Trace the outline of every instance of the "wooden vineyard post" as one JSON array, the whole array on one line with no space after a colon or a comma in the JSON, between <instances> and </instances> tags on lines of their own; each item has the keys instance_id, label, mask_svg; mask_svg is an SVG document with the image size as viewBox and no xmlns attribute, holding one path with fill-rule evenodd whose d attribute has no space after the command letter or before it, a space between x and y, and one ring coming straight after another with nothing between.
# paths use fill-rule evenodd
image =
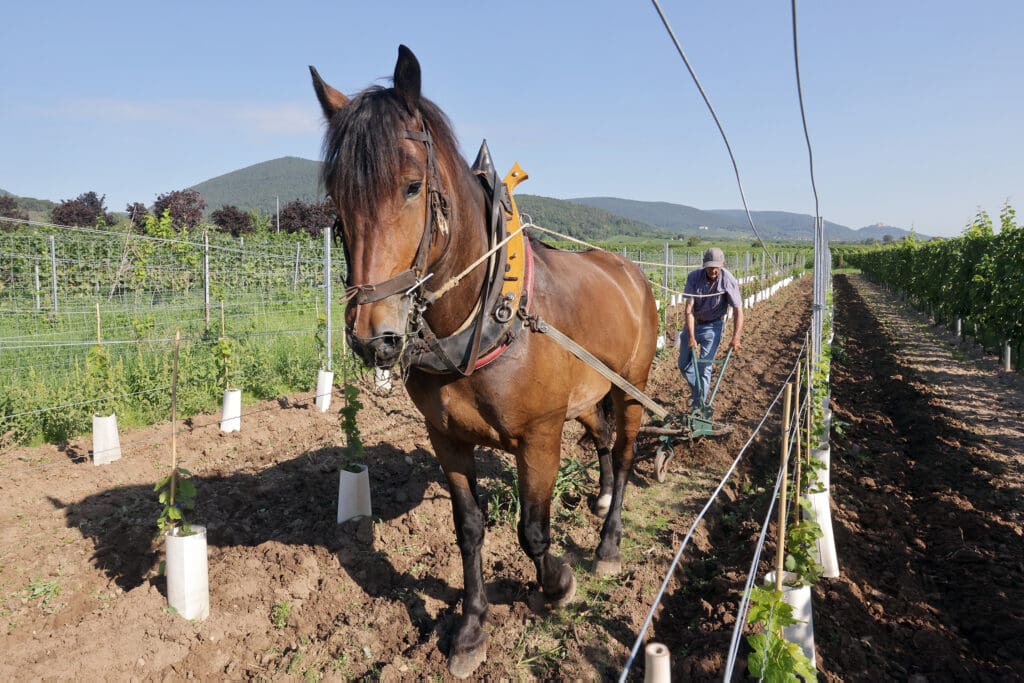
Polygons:
<instances>
[{"instance_id":1,"label":"wooden vineyard post","mask_svg":"<svg viewBox=\"0 0 1024 683\"><path fill-rule=\"evenodd\" d=\"M782 427L781 468L782 478L778 512L778 535L775 580L775 587L777 591L782 591L785 549L786 515L788 472L788 432L791 413L792 383L787 383L785 387Z\"/></svg>"},{"instance_id":2,"label":"wooden vineyard post","mask_svg":"<svg viewBox=\"0 0 1024 683\"><path fill-rule=\"evenodd\" d=\"M169 503L172 508L175 503L175 494L177 486L177 479L178 475L177 464L176 435L177 430L176 419L177 390L179 362L180 329L176 332L173 356L172 375L171 400L171 480L169 488Z\"/></svg>"},{"instance_id":3,"label":"wooden vineyard post","mask_svg":"<svg viewBox=\"0 0 1024 683\"><path fill-rule=\"evenodd\" d=\"M221 334L220 336L222 343L225 338L225 307L224 300L221 299L220 304L221 322ZM229 360L226 358L224 365L224 378L225 382L224 384L225 390L230 389L229 382L229 374L228 370L229 366Z\"/></svg>"},{"instance_id":4,"label":"wooden vineyard post","mask_svg":"<svg viewBox=\"0 0 1024 683\"><path fill-rule=\"evenodd\" d=\"M805 349L808 350L806 358L806 365L807 399L808 397L806 424L806 451L809 459L811 454L812 442L812 427L813 411L812 388L813 381L811 368L810 337L809 333L805 335Z\"/></svg>"},{"instance_id":5,"label":"wooden vineyard post","mask_svg":"<svg viewBox=\"0 0 1024 683\"><path fill-rule=\"evenodd\" d=\"M795 389L796 397L793 422L794 426L795 451L796 459L794 481L794 511L799 519L801 484L801 465L802 467L800 430L801 422L801 364L798 362L796 366ZM810 454L808 451L808 458Z\"/></svg>"}]
</instances>

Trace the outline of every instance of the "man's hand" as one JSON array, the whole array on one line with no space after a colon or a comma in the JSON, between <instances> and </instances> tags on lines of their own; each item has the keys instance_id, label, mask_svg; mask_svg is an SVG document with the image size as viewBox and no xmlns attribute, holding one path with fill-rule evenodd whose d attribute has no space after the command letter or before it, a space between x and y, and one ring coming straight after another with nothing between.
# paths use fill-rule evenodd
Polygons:
<instances>
[{"instance_id":1,"label":"man's hand","mask_svg":"<svg viewBox=\"0 0 1024 683\"><path fill-rule=\"evenodd\" d=\"M688 343L689 348L694 349L698 349L699 345L694 336L690 334L689 338Z\"/></svg>"},{"instance_id":2,"label":"man's hand","mask_svg":"<svg viewBox=\"0 0 1024 683\"><path fill-rule=\"evenodd\" d=\"M730 342L730 346L733 351L739 351L741 348L741 343L739 337L733 337Z\"/></svg>"}]
</instances>

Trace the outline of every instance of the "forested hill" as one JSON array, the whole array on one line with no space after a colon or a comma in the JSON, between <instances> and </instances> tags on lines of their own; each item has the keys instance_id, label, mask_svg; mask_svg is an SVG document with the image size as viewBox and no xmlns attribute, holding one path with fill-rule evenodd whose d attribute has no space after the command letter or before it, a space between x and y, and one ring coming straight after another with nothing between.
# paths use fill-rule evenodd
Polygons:
<instances>
[{"instance_id":1,"label":"forested hill","mask_svg":"<svg viewBox=\"0 0 1024 683\"><path fill-rule=\"evenodd\" d=\"M12 198L18 209L26 212L31 220L46 220L49 213L56 204L55 202L50 200L19 196L0 188L0 195Z\"/></svg>"},{"instance_id":2,"label":"forested hill","mask_svg":"<svg viewBox=\"0 0 1024 683\"><path fill-rule=\"evenodd\" d=\"M533 195L516 193L515 198L520 211L527 214L532 221L539 226L586 241L597 240L604 240L621 237L652 239L671 239L675 236L665 231L639 221L616 215L602 209L578 204L568 201Z\"/></svg>"},{"instance_id":3,"label":"forested hill","mask_svg":"<svg viewBox=\"0 0 1024 683\"><path fill-rule=\"evenodd\" d=\"M274 214L278 199L281 207L297 199L307 203L315 203L323 200L323 195L319 188L320 162L296 157L283 157L243 168L202 182L191 187L203 196L209 212L226 205L233 205L245 210L258 209L268 214Z\"/></svg>"},{"instance_id":4,"label":"forested hill","mask_svg":"<svg viewBox=\"0 0 1024 683\"><path fill-rule=\"evenodd\" d=\"M701 226L712 228L724 227L722 220L712 213L689 206L664 202L631 200L613 197L585 197L567 200L574 203L599 209L672 232L693 234Z\"/></svg>"}]
</instances>

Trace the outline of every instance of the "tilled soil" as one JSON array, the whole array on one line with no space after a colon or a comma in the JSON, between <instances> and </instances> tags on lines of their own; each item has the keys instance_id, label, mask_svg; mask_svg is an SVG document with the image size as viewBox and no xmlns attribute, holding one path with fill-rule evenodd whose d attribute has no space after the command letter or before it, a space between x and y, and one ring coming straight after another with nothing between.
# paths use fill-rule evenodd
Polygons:
<instances>
[{"instance_id":1,"label":"tilled soil","mask_svg":"<svg viewBox=\"0 0 1024 683\"><path fill-rule=\"evenodd\" d=\"M832 521L841 576L818 582L812 596L817 666L823 681L1003 681L1024 679L1024 537L1021 459L1024 448L1024 384L1020 375L1000 372L995 358L957 340L897 303L861 277L839 275L835 281L835 333L830 402L834 412L831 446ZM674 672L684 680L720 680L740 598L759 531L756 521L765 519L769 489L778 467L779 439L753 446L736 484L725 490L727 500L709 522L708 540L684 564L683 579L665 604L664 625L657 636L673 650ZM769 542L758 575L773 569L774 548ZM746 663L742 651L734 679L743 678Z\"/></svg>"},{"instance_id":2,"label":"tilled soil","mask_svg":"<svg viewBox=\"0 0 1024 683\"><path fill-rule=\"evenodd\" d=\"M168 610L160 567L162 544L153 539L158 508L152 484L169 468L168 424L122 433L123 460L99 468L88 462L88 438L60 446L10 449L0 454L0 622L5 625L0 674L5 680L50 678L87 680L448 678L445 653L459 609L462 575L447 492L418 415L401 388L379 397L364 383L359 421L371 477L374 519L335 524L338 470L343 464L337 395L331 412L317 412L308 396L244 406L242 432L221 434L216 415L194 417L178 433L179 462L194 472L198 490L195 520L208 526L211 617L193 624ZM833 437L834 520L843 575L816 588L815 611L820 671L831 680L903 678L918 671L929 676L1006 679L1021 675L1021 629L1020 408L983 402L1019 400L1021 387L982 367L965 366L970 378L949 378L957 360L921 362L939 377L913 374L872 316L881 310L840 277L836 285L837 344L845 337L846 358L833 361L833 401L837 419L850 425ZM513 482L512 465L503 453L478 449L482 490L492 509L483 561L490 600L488 659L475 674L481 678L617 678L680 542L718 480L758 424L794 366L809 320L810 278L804 278L748 312L744 348L731 362L716 401L716 417L737 427L727 438L678 445L665 483L652 478L653 438L644 438L625 506L624 571L615 579L597 579L590 572L600 522L588 510L596 487L596 468L588 469L589 487L569 490L553 515L556 550L570 557L581 585L574 604L550 614L538 600L532 565L518 547L507 494ZM736 600L763 510L753 508L779 449L770 418L706 529L701 526L649 635L672 645L677 677L715 677L727 650ZM657 359L647 391L659 402L683 409L688 401L671 349ZM577 444L582 430L570 423L563 439L564 456L592 463L593 448ZM932 392L944 381L980 387L966 403L955 388L940 398ZM950 419L958 404L978 413Z\"/></svg>"},{"instance_id":3,"label":"tilled soil","mask_svg":"<svg viewBox=\"0 0 1024 683\"><path fill-rule=\"evenodd\" d=\"M960 350L944 330L930 328L924 318L908 313L864 279L840 277L835 282L837 340L841 335L844 352L834 364L832 399L836 418L845 425L832 439L835 534L843 576L822 581L815 591L815 624L825 670L837 672L830 680L1017 680L1024 678L1024 428L1024 384L1021 375L1002 373L994 356L983 357L973 348Z\"/></svg>"}]
</instances>

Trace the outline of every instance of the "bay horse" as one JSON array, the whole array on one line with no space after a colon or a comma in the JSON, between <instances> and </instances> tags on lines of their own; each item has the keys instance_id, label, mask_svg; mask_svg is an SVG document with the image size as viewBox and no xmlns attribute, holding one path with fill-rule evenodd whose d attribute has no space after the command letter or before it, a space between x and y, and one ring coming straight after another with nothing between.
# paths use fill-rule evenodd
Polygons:
<instances>
[{"instance_id":1,"label":"bay horse","mask_svg":"<svg viewBox=\"0 0 1024 683\"><path fill-rule=\"evenodd\" d=\"M448 482L464 576L462 611L449 652L449 671L458 678L468 677L486 658L485 620L488 607L480 559L486 523L478 495L474 453L476 444L503 450L515 456L521 512L517 530L520 546L535 565L539 587L548 603L559 607L573 598L576 585L570 564L550 552L550 506L560 457L563 422L577 418L598 446L602 480L596 511L604 516L594 570L609 574L621 569L622 501L633 462L633 444L642 419L642 405L544 333L540 320L558 329L642 392L655 354L658 317L646 276L630 261L603 250L567 253L528 239L507 239L519 221L509 186L497 180L485 143L472 169L461 156L448 116L421 94L421 68L414 54L400 45L391 88L373 85L350 98L326 83L311 65L314 89L327 121L321 182L335 206L348 269L345 327L352 349L366 365L385 369L401 363L407 392L425 419L428 436ZM611 423L606 424L603 406L613 410L615 439L609 453Z\"/></svg>"}]
</instances>

